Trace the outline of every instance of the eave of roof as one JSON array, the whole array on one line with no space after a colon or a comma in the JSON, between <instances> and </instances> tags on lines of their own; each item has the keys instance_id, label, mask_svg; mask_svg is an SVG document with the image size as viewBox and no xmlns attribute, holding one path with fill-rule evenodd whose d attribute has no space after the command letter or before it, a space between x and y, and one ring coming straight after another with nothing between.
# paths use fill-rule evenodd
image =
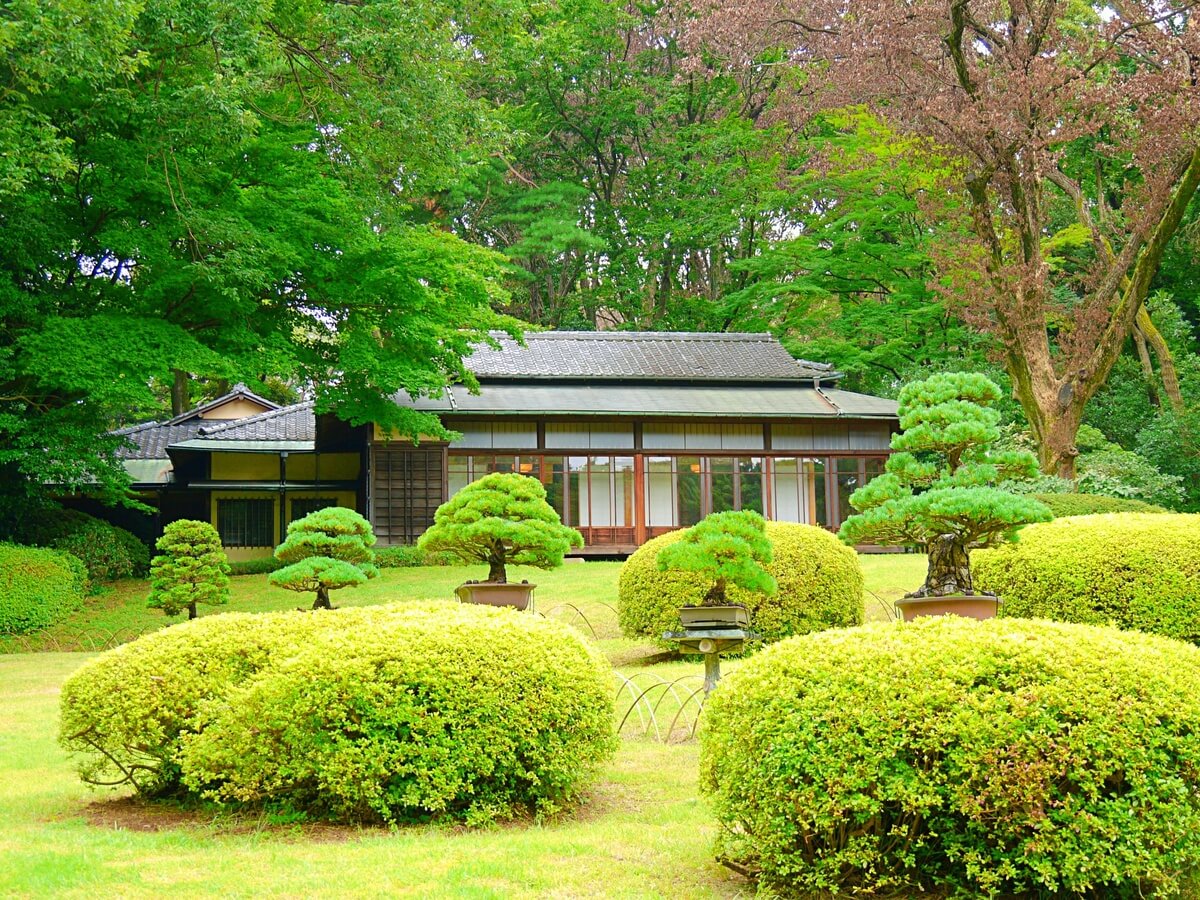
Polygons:
<instances>
[{"instance_id":1,"label":"eave of roof","mask_svg":"<svg viewBox=\"0 0 1200 900\"><path fill-rule=\"evenodd\" d=\"M625 417L646 416L741 418L843 418L896 419L896 402L837 389L818 390L803 383L754 387L742 385L660 385L600 384L586 385L540 384L488 384L482 385L478 394L470 394L459 388L449 390L442 399L397 399L403 404L422 411L461 416L511 415L516 416L555 415Z\"/></svg>"}]
</instances>

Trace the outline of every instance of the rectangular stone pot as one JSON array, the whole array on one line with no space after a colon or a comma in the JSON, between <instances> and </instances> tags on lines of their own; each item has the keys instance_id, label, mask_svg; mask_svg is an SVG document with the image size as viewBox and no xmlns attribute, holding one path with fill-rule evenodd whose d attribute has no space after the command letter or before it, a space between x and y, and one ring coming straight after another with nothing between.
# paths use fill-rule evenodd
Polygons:
<instances>
[{"instance_id":1,"label":"rectangular stone pot","mask_svg":"<svg viewBox=\"0 0 1200 900\"><path fill-rule=\"evenodd\" d=\"M521 610L529 609L532 605L533 592L536 586L527 582L515 583L492 583L486 582L472 583L468 582L461 585L454 591L462 602L501 607L509 607Z\"/></svg>"},{"instance_id":2,"label":"rectangular stone pot","mask_svg":"<svg viewBox=\"0 0 1200 900\"><path fill-rule=\"evenodd\" d=\"M683 629L696 628L747 628L750 621L748 612L744 606L731 604L718 606L686 606L680 609L680 622Z\"/></svg>"},{"instance_id":3,"label":"rectangular stone pot","mask_svg":"<svg viewBox=\"0 0 1200 900\"><path fill-rule=\"evenodd\" d=\"M954 615L981 620L994 618L1002 601L994 595L953 595L949 596L919 597L904 597L894 603L905 621L911 621L920 616L933 616Z\"/></svg>"}]
</instances>

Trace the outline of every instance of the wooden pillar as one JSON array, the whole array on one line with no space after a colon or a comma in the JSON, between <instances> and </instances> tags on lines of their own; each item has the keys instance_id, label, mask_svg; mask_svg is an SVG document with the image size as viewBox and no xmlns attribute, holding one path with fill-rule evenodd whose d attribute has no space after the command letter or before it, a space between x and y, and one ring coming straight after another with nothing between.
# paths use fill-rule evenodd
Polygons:
<instances>
[{"instance_id":1,"label":"wooden pillar","mask_svg":"<svg viewBox=\"0 0 1200 900\"><path fill-rule=\"evenodd\" d=\"M639 453L634 456L634 507L635 541L639 546L645 543L647 539L646 508L645 459L643 454Z\"/></svg>"}]
</instances>

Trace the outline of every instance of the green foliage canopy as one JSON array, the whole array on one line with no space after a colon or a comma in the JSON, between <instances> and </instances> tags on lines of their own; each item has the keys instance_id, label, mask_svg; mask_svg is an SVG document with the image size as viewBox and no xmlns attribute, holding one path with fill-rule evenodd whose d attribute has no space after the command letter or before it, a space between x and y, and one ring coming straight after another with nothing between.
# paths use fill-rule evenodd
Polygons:
<instances>
[{"instance_id":1,"label":"green foliage canopy","mask_svg":"<svg viewBox=\"0 0 1200 900\"><path fill-rule=\"evenodd\" d=\"M438 393L449 381L473 382L460 361L472 342L515 324L491 310L505 299L503 258L438 226L431 201L465 167L503 142L489 105L469 92L469 70L480 63L454 27L453 3L388 0L369 4L241 3L236 0L167 0L161 3L19 3L6 9L0 44L6 75L0 82L0 232L0 486L11 499L0 511L67 488L131 502L109 429L158 407L162 386L191 376L258 383L279 376L313 385L318 413L333 411L354 424L372 421L407 434L446 434L435 417L399 407L392 396Z\"/></svg>"},{"instance_id":2,"label":"green foliage canopy","mask_svg":"<svg viewBox=\"0 0 1200 900\"><path fill-rule=\"evenodd\" d=\"M218 532L209 522L181 519L167 525L155 545L160 552L151 562L151 592L147 601L148 607L161 609L169 617L187 610L189 619L197 618L197 604L222 605L229 602L229 567Z\"/></svg>"},{"instance_id":3,"label":"green foliage canopy","mask_svg":"<svg viewBox=\"0 0 1200 900\"><path fill-rule=\"evenodd\" d=\"M466 486L437 509L433 526L419 538L418 547L426 553L449 552L468 562L483 562L489 566L488 582L506 583L508 564L526 565L549 570L561 565L565 554L573 547L582 547L583 539L579 532L562 524L556 511L547 503L545 489L537 479L514 473L493 473Z\"/></svg>"}]
</instances>

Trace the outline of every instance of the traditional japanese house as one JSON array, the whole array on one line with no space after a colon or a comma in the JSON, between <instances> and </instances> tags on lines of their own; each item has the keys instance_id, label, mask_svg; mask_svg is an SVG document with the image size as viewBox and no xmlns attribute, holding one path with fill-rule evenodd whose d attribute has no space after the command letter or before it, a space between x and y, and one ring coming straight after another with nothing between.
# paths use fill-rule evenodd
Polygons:
<instances>
[{"instance_id":1,"label":"traditional japanese house","mask_svg":"<svg viewBox=\"0 0 1200 900\"><path fill-rule=\"evenodd\" d=\"M525 345L497 336L498 347L479 346L467 362L481 384L477 394L455 385L436 400L398 397L396 402L438 414L445 426L461 434L455 442L413 442L384 434L377 426L351 427L331 416L315 417L310 402L279 408L241 389L176 419L123 431L136 445L126 461L141 491L160 508L159 525L184 516L209 519L217 526L232 559L267 554L279 542L288 522L326 504L355 507L372 521L381 545L413 543L429 525L437 506L462 487L490 472L519 472L539 479L564 522L579 529L586 539L582 554L625 555L653 535L695 523L712 511L753 508L771 519L837 527L848 513L850 492L882 471L897 418L895 402L838 388L841 376L828 365L795 359L768 334L588 332L547 332L526 334Z\"/></svg>"}]
</instances>

